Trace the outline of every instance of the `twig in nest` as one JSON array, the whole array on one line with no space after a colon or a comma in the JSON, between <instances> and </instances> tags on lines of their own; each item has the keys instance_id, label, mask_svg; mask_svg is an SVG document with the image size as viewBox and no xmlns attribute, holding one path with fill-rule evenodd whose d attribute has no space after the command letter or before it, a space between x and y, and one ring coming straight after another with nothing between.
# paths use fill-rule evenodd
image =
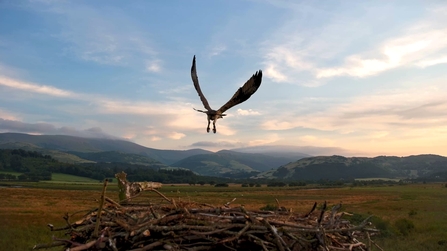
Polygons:
<instances>
[{"instance_id":1,"label":"twig in nest","mask_svg":"<svg viewBox=\"0 0 447 251\"><path fill-rule=\"evenodd\" d=\"M277 209L280 210L281 208L279 201L276 197L275 200L277 204Z\"/></svg>"},{"instance_id":2,"label":"twig in nest","mask_svg":"<svg viewBox=\"0 0 447 251\"><path fill-rule=\"evenodd\" d=\"M284 241L278 234L278 232L276 228L271 225L270 224L267 220L263 219L262 220L262 224L263 222L266 226L275 237L275 241L277 246L280 251L285 251L285 249L284 248L290 251L290 250L287 246L285 247L284 246L285 242Z\"/></svg>"},{"instance_id":3,"label":"twig in nest","mask_svg":"<svg viewBox=\"0 0 447 251\"><path fill-rule=\"evenodd\" d=\"M324 213L326 209L327 205L326 200L323 205L323 207L321 211L320 216L318 219L318 225L320 226L321 223L324 215Z\"/></svg>"},{"instance_id":4,"label":"twig in nest","mask_svg":"<svg viewBox=\"0 0 447 251\"><path fill-rule=\"evenodd\" d=\"M34 250L41 249L46 249L59 246L63 246L66 245L66 241L54 241L54 242L47 244L39 244L35 245L32 249Z\"/></svg>"},{"instance_id":5,"label":"twig in nest","mask_svg":"<svg viewBox=\"0 0 447 251\"><path fill-rule=\"evenodd\" d=\"M104 181L103 190L102 190L100 202L97 214L97 216L95 228L93 233L93 237L97 237L98 235L99 228L102 211L104 203L105 197L106 188L108 183L108 181L106 178Z\"/></svg>"},{"instance_id":6,"label":"twig in nest","mask_svg":"<svg viewBox=\"0 0 447 251\"><path fill-rule=\"evenodd\" d=\"M237 199L235 198L234 197L231 201L227 202L224 206L228 208L232 202L233 202Z\"/></svg>"},{"instance_id":7,"label":"twig in nest","mask_svg":"<svg viewBox=\"0 0 447 251\"><path fill-rule=\"evenodd\" d=\"M317 203L318 202L315 202L311 210L305 215L304 214L304 218L306 218L316 209Z\"/></svg>"}]
</instances>

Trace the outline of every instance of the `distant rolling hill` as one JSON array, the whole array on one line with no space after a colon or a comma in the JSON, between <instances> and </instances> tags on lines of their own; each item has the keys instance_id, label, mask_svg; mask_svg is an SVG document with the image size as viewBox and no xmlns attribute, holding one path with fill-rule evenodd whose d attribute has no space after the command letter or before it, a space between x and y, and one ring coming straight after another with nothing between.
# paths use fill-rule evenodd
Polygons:
<instances>
[{"instance_id":1,"label":"distant rolling hill","mask_svg":"<svg viewBox=\"0 0 447 251\"><path fill-rule=\"evenodd\" d=\"M92 161L97 162L119 162L132 164L139 165L149 166L155 169L164 168L168 168L168 166L156 160L143 155L126 153L119 152L113 151L107 151L103 152L68 152L79 157L83 159Z\"/></svg>"},{"instance_id":2,"label":"distant rolling hill","mask_svg":"<svg viewBox=\"0 0 447 251\"><path fill-rule=\"evenodd\" d=\"M274 157L287 158L291 161L295 161L305 157L310 157L314 154L303 153L310 148L306 147L286 146L278 145L268 146L256 146L239 148L229 149L233 152L246 153L252 153L262 154ZM325 148L317 148L320 149L327 149Z\"/></svg>"},{"instance_id":3,"label":"distant rolling hill","mask_svg":"<svg viewBox=\"0 0 447 251\"><path fill-rule=\"evenodd\" d=\"M339 147L327 147L305 146L279 145L263 145L259 146L254 146L239 148L229 149L236 152L251 153L259 153L277 157L292 157L296 160L306 157L319 156L330 156L334 155L351 156L369 156L363 152L359 149L355 151L350 150Z\"/></svg>"},{"instance_id":4,"label":"distant rolling hill","mask_svg":"<svg viewBox=\"0 0 447 251\"><path fill-rule=\"evenodd\" d=\"M145 147L129 141L115 139L93 138L86 138L62 135L33 135L17 133L0 133L0 148L12 147L17 146L17 148L26 145L32 145L39 148L64 152L97 152L112 151L142 155L159 161L164 164L169 165L182 159L194 155L211 153L213 152L201 149L179 150L164 150L149 148Z\"/></svg>"},{"instance_id":5,"label":"distant rolling hill","mask_svg":"<svg viewBox=\"0 0 447 251\"><path fill-rule=\"evenodd\" d=\"M49 155L53 157L55 159L61 162L73 164L88 163L92 163L96 162L94 161L83 159L75 155L68 153L60 151L47 149L28 143L20 142L10 142L6 143L0 144L0 149L22 149L28 151L36 151L41 153L44 155Z\"/></svg>"},{"instance_id":6,"label":"distant rolling hill","mask_svg":"<svg viewBox=\"0 0 447 251\"><path fill-rule=\"evenodd\" d=\"M222 150L215 153L218 155L237 161L254 169L261 172L269 170L299 159L303 157L299 156L287 156L281 157L271 156L267 154L255 153L244 153L228 150Z\"/></svg>"},{"instance_id":7,"label":"distant rolling hill","mask_svg":"<svg viewBox=\"0 0 447 251\"><path fill-rule=\"evenodd\" d=\"M249 173L256 173L276 168L291 161L293 158L279 157L274 157L262 154L248 153L243 153L227 150L223 150L218 152L210 154L203 154L191 156L172 164L171 166L186 168L202 175L222 176L229 177L241 177ZM297 160L294 157L293 160Z\"/></svg>"},{"instance_id":8,"label":"distant rolling hill","mask_svg":"<svg viewBox=\"0 0 447 251\"><path fill-rule=\"evenodd\" d=\"M179 167L188 169L198 174L208 176L228 177L232 177L235 175L239 176L250 173L253 175L260 172L247 165L241 163L230 158L216 154L200 154L185 158L171 165L173 167Z\"/></svg>"},{"instance_id":9,"label":"distant rolling hill","mask_svg":"<svg viewBox=\"0 0 447 251\"><path fill-rule=\"evenodd\" d=\"M362 157L346 157L334 155L335 156L324 156L305 158L299 160L269 171L260 174L254 177L255 178L283 179L300 180L313 180L326 179L333 180L363 178L414 178L428 176L438 172L447 171L447 158L439 155L417 155L405 157L385 156L380 156L372 158Z\"/></svg>"},{"instance_id":10,"label":"distant rolling hill","mask_svg":"<svg viewBox=\"0 0 447 251\"><path fill-rule=\"evenodd\" d=\"M162 150L145 147L128 141L115 139L86 138L58 135L32 135L16 133L0 133L0 149L14 149L18 148L30 151L38 151L45 155L50 155L61 162L74 163L105 162L119 162L133 164L145 165L155 169L164 168L168 166L186 168L201 175L237 178L257 178L303 180L311 180L328 179L332 180L362 178L419 178L428 177L433 180L439 177L447 177L447 158L436 155L417 155L405 157L386 156L370 157L344 157L339 155L311 157L307 154L298 151L299 149L308 151L338 151L342 148L318 148L306 147L272 146L244 148L214 152L199 149L183 150Z\"/></svg>"}]
</instances>

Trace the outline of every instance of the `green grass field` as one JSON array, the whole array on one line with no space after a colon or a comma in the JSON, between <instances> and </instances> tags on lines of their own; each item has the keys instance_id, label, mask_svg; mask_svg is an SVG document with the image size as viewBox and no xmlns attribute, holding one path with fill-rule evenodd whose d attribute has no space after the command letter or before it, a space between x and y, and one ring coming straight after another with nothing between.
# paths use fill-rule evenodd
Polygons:
<instances>
[{"instance_id":1,"label":"green grass field","mask_svg":"<svg viewBox=\"0 0 447 251\"><path fill-rule=\"evenodd\" d=\"M410 184L406 185L329 188L323 188L259 187L243 187L236 185L224 188L217 188L209 186L165 185L160 191L168 197L184 201L190 201L222 205L234 198L233 206L243 205L250 210L258 209L269 204L274 205L277 198L281 205L287 208L292 208L294 212L303 213L308 211L315 201L321 205L325 200L331 206L341 202L343 204L342 211L354 213L353 221L371 214L375 216L374 224L383 231L383 235L372 238L385 250L406 250L410 251L431 250L447 250L447 188L442 184ZM45 224L51 223L57 226L63 226L65 222L62 218L64 214L96 208L102 186L99 182L79 185L66 183L43 183L39 182L34 184L34 188L0 188L0 195L3 201L0 205L0 247L4 250L27 250L35 244L39 243L50 242L54 232L49 231ZM137 200L156 203L162 199L152 192L144 192ZM113 183L108 186L107 196L113 199L117 199L117 185Z\"/></svg>"}]
</instances>

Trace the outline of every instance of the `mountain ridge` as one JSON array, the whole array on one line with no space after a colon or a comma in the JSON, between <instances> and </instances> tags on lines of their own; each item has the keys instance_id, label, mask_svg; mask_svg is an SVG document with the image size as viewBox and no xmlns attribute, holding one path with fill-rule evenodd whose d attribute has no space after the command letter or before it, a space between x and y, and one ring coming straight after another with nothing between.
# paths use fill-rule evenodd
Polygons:
<instances>
[{"instance_id":1,"label":"mountain ridge","mask_svg":"<svg viewBox=\"0 0 447 251\"><path fill-rule=\"evenodd\" d=\"M93 152L114 151L127 153L144 155L168 165L186 157L198 154L211 153L213 152L201 149L177 150L163 150L145 147L129 141L116 139L92 138L86 138L64 135L33 135L18 133L0 133L0 147L6 145L29 143L38 147L51 150L56 150L66 152Z\"/></svg>"},{"instance_id":2,"label":"mountain ridge","mask_svg":"<svg viewBox=\"0 0 447 251\"><path fill-rule=\"evenodd\" d=\"M433 154L422 154L420 155L412 155L404 157L390 156L364 157L346 157L337 155L329 156L320 156L304 158L279 167L275 170L271 170L257 175L252 178L254 178L306 180L327 179L336 179L377 178L401 178L405 179L429 176L435 173L447 171L447 157Z\"/></svg>"},{"instance_id":3,"label":"mountain ridge","mask_svg":"<svg viewBox=\"0 0 447 251\"><path fill-rule=\"evenodd\" d=\"M241 178L297 180L338 179L373 178L414 178L444 176L447 171L447 157L431 154L411 155L406 157L388 156L364 157L346 157L338 155L313 157L308 154L292 150L305 149L301 147L273 146L251 147L213 152L201 149L177 150L164 150L145 147L129 141L114 139L86 138L62 135L34 135L15 133L0 133L0 148L7 149L12 149L16 148L42 152L67 163L112 162L154 166L162 169L168 166L186 168L199 174L218 177ZM339 148L329 148L333 150ZM257 150L262 152L253 152Z\"/></svg>"}]
</instances>

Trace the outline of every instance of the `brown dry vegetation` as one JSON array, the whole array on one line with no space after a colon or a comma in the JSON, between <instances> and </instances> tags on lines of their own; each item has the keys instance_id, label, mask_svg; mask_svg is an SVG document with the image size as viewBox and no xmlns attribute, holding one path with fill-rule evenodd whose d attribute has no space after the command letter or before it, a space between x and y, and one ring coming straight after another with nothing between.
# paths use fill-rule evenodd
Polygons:
<instances>
[{"instance_id":1,"label":"brown dry vegetation","mask_svg":"<svg viewBox=\"0 0 447 251\"><path fill-rule=\"evenodd\" d=\"M388 226L393 234L386 238L382 238L377 240L385 250L445 250L447 246L447 213L447 189L441 184L428 184L424 185L413 185L397 186L311 189L261 187L261 188L233 186L226 188L218 188L207 186L174 186L166 185L161 190L166 196L179 200L201 202L217 205L221 205L236 198L232 205L238 205L243 204L247 209L256 210L269 204L276 205L275 199L279 200L281 206L292 209L296 212L307 212L314 202L321 204L326 200L330 206L341 202L343 206L342 210L366 216L372 214L383 220L380 222ZM70 214L78 211L91 209L98 206L97 199L99 199L101 186L89 191L33 188L0 188L0 195L2 199L0 206L0 247L5 250L26 250L38 243L50 242L52 234L45 225L49 223L59 226L66 224L62 218L66 212ZM406 237L398 232L393 224L403 218L414 223L414 228ZM161 197L149 192L144 192L137 200L157 202ZM114 199L118 197L116 190L112 185L107 192L107 196Z\"/></svg>"}]
</instances>

